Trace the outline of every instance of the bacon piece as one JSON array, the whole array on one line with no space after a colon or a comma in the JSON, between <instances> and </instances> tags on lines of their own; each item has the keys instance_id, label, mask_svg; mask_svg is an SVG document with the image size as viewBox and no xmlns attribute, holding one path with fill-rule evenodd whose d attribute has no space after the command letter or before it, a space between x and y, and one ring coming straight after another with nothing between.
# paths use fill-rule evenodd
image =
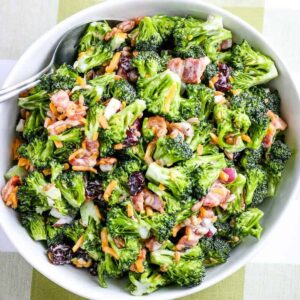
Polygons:
<instances>
[{"instance_id":1,"label":"bacon piece","mask_svg":"<svg viewBox=\"0 0 300 300\"><path fill-rule=\"evenodd\" d=\"M83 148L80 149L71 154L69 158L69 162L72 166L93 167L95 166L97 162L97 158L99 154L99 143L97 140L93 141L86 139L83 143Z\"/></svg>"},{"instance_id":2,"label":"bacon piece","mask_svg":"<svg viewBox=\"0 0 300 300\"><path fill-rule=\"evenodd\" d=\"M184 71L184 69L185 65L183 60L180 58L174 58L170 60L167 65L167 69L168 69L173 72L179 75L179 76L181 79Z\"/></svg>"},{"instance_id":3,"label":"bacon piece","mask_svg":"<svg viewBox=\"0 0 300 300\"><path fill-rule=\"evenodd\" d=\"M287 123L276 114L270 110L267 112L267 116L271 119L271 122L267 131L267 133L263 140L263 146L266 148L270 148L273 142L275 136L278 130L283 131L287 128Z\"/></svg>"},{"instance_id":4,"label":"bacon piece","mask_svg":"<svg viewBox=\"0 0 300 300\"><path fill-rule=\"evenodd\" d=\"M2 190L2 191L1 195L2 199L6 205L13 208L13 209L17 208L18 203L16 193L17 195L18 186L21 185L21 181L20 177L16 175L17 176L13 176L5 185Z\"/></svg>"},{"instance_id":5,"label":"bacon piece","mask_svg":"<svg viewBox=\"0 0 300 300\"><path fill-rule=\"evenodd\" d=\"M116 27L121 30L123 31L121 32L125 32L125 33L130 31L134 28L136 24L134 20L126 20L118 24L117 25Z\"/></svg>"},{"instance_id":6,"label":"bacon piece","mask_svg":"<svg viewBox=\"0 0 300 300\"><path fill-rule=\"evenodd\" d=\"M203 205L209 207L216 207L226 203L230 197L230 191L221 183L217 180L212 186L209 190L208 194L204 197L202 198L203 202Z\"/></svg>"},{"instance_id":7,"label":"bacon piece","mask_svg":"<svg viewBox=\"0 0 300 300\"><path fill-rule=\"evenodd\" d=\"M143 190L136 195L132 196L131 197L132 202L135 209L135 210L139 212L145 210L145 206L147 206L161 213L165 212L164 211L164 203L159 197L159 196L149 190L145 188Z\"/></svg>"},{"instance_id":8,"label":"bacon piece","mask_svg":"<svg viewBox=\"0 0 300 300\"><path fill-rule=\"evenodd\" d=\"M200 83L201 81L201 77L206 67L209 63L210 62L208 58L207 57L203 57L198 59L191 58L187 58L184 62L184 70L182 76L182 81L186 83Z\"/></svg>"},{"instance_id":9,"label":"bacon piece","mask_svg":"<svg viewBox=\"0 0 300 300\"><path fill-rule=\"evenodd\" d=\"M85 124L81 121L83 120L73 120L68 119L64 120L58 121L46 127L50 135L55 135L59 134L67 129L81 125L83 125Z\"/></svg>"},{"instance_id":10,"label":"bacon piece","mask_svg":"<svg viewBox=\"0 0 300 300\"><path fill-rule=\"evenodd\" d=\"M143 189L144 199L144 204L161 213L165 212L164 211L164 203L160 198L159 196L152 192L147 189Z\"/></svg>"},{"instance_id":11,"label":"bacon piece","mask_svg":"<svg viewBox=\"0 0 300 300\"><path fill-rule=\"evenodd\" d=\"M163 244L159 243L155 237L153 237L149 239L145 242L145 245L148 250L152 252L158 250L162 245Z\"/></svg>"}]
</instances>

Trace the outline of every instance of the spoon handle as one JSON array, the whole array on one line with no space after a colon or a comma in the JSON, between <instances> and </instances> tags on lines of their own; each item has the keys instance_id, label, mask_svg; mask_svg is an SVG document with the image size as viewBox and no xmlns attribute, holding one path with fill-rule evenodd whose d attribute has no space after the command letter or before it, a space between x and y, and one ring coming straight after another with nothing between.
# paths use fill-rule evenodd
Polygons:
<instances>
[{"instance_id":1,"label":"spoon handle","mask_svg":"<svg viewBox=\"0 0 300 300\"><path fill-rule=\"evenodd\" d=\"M25 80L17 84L10 86L6 88L0 89L0 102L2 102L9 99L9 98L26 89L27 88L34 86L33 83L37 81L41 76L47 73L51 70L52 66L51 64L49 65L36 74Z\"/></svg>"}]
</instances>

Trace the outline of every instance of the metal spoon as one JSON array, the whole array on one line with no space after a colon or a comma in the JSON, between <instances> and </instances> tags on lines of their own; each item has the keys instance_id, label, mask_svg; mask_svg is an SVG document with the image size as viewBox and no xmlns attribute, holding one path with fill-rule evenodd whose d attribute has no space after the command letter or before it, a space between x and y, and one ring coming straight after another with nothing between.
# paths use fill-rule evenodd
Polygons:
<instances>
[{"instance_id":1,"label":"metal spoon","mask_svg":"<svg viewBox=\"0 0 300 300\"><path fill-rule=\"evenodd\" d=\"M40 77L45 74L54 72L56 68L65 63L72 65L77 57L77 50L80 39L90 23L90 22L74 28L66 32L59 41L55 49L47 66L42 69L41 71L27 79L19 83L6 88L0 90L0 103L10 99L14 96L18 95L21 92L38 84ZM122 20L105 20L112 28Z\"/></svg>"}]
</instances>

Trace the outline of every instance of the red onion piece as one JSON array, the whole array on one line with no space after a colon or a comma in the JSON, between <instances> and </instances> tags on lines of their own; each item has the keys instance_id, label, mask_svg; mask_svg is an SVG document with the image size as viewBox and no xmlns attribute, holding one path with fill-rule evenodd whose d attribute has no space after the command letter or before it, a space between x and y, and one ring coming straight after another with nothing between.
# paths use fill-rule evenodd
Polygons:
<instances>
[{"instance_id":1,"label":"red onion piece","mask_svg":"<svg viewBox=\"0 0 300 300\"><path fill-rule=\"evenodd\" d=\"M227 181L224 183L229 183L233 182L236 178L237 177L237 173L235 168L224 168L223 171L225 173L229 176Z\"/></svg>"}]
</instances>

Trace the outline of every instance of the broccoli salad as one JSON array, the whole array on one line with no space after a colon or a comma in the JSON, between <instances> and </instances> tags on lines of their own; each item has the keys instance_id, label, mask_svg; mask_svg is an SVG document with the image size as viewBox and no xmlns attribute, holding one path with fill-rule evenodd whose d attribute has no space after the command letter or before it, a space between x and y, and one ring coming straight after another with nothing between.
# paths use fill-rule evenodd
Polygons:
<instances>
[{"instance_id":1,"label":"broccoli salad","mask_svg":"<svg viewBox=\"0 0 300 300\"><path fill-rule=\"evenodd\" d=\"M223 28L221 16L209 16L207 20L159 15L124 21L111 28L107 22L94 22L89 25L78 46L78 57L73 66L61 65L54 73L43 76L37 86L21 94L18 103L20 108L17 134L12 146L14 166L4 175L7 182L2 191L2 199L6 205L17 211L21 223L33 239L44 244L49 262L55 265L69 264L85 269L98 279L100 287L107 287L107 278L128 278L128 291L134 295L150 294L161 287L173 284L184 287L199 285L205 277L206 269L226 262L233 248L250 236L259 239L262 233L260 204L274 196L285 165L292 154L283 137L288 124L280 117L280 98L277 91L270 89L264 85L278 75L276 67L271 58L252 48L246 40L234 44L231 31Z\"/></svg>"}]
</instances>

